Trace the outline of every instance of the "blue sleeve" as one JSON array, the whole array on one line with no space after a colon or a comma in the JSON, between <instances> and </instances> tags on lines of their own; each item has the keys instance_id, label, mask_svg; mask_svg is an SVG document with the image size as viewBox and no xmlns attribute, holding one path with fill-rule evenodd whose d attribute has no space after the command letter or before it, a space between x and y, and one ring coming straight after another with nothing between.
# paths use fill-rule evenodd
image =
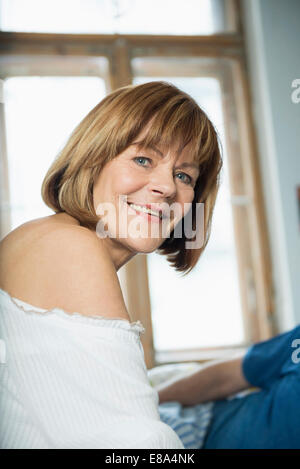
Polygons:
<instances>
[{"instance_id":1,"label":"blue sleeve","mask_svg":"<svg viewBox=\"0 0 300 469\"><path fill-rule=\"evenodd\" d=\"M245 377L252 386L268 389L274 382L288 373L300 373L300 325L289 331L278 335L270 339L254 344L248 348L242 362L242 370Z\"/></svg>"}]
</instances>

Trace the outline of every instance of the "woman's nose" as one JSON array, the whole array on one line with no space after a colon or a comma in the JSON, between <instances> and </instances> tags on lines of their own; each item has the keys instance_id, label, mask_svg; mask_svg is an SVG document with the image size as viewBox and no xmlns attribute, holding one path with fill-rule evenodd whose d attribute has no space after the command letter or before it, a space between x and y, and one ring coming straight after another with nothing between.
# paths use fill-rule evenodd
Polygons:
<instances>
[{"instance_id":1,"label":"woman's nose","mask_svg":"<svg viewBox=\"0 0 300 469\"><path fill-rule=\"evenodd\" d=\"M158 167L152 174L150 179L149 188L152 193L158 193L165 198L172 199L176 196L176 184L174 179L173 170L169 168Z\"/></svg>"}]
</instances>

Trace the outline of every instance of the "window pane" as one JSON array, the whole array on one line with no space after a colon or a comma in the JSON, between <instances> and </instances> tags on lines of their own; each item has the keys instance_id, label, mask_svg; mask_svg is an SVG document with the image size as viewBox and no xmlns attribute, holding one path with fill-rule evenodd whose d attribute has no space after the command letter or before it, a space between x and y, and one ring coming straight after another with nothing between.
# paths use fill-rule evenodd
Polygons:
<instances>
[{"instance_id":1,"label":"window pane","mask_svg":"<svg viewBox=\"0 0 300 469\"><path fill-rule=\"evenodd\" d=\"M184 278L169 265L164 257L156 253L147 255L149 275L150 297L151 302L154 346L157 351L231 345L240 344L245 340L238 277L237 262L234 239L228 170L221 100L221 92L218 80L211 78L177 77L164 77L154 79L171 82L191 95L205 111L216 127L222 143L224 164L220 188L213 218L211 236L205 251L193 271ZM136 77L133 82L137 84L154 80L150 77Z\"/></svg>"},{"instance_id":2,"label":"window pane","mask_svg":"<svg viewBox=\"0 0 300 469\"><path fill-rule=\"evenodd\" d=\"M227 4L222 0L156 0L23 0L1 0L1 29L7 31L40 32L67 33L95 33L152 34L190 35L209 34L232 29L229 23L225 26L225 18L229 16L223 11Z\"/></svg>"},{"instance_id":3,"label":"window pane","mask_svg":"<svg viewBox=\"0 0 300 469\"><path fill-rule=\"evenodd\" d=\"M12 216L12 229L29 220L40 217L49 215L54 213L43 202L40 194L43 179L50 165L74 128L80 121L106 94L103 79L94 77L17 77L4 80L5 116L6 120L8 163L10 195L10 205Z\"/></svg>"}]
</instances>

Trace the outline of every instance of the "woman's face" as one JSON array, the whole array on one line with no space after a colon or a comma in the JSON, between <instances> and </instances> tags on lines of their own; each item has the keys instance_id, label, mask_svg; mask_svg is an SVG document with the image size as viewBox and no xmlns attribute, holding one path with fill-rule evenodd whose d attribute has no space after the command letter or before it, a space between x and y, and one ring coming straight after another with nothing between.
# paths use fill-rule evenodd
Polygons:
<instances>
[{"instance_id":1,"label":"woman's face","mask_svg":"<svg viewBox=\"0 0 300 469\"><path fill-rule=\"evenodd\" d=\"M161 147L142 149L142 151L135 142L104 166L94 186L94 205L96 212L101 218L103 222L102 229L115 242L120 243L131 252L140 253L149 253L154 251L162 244L169 234L188 211L194 198L194 188L199 172L198 166L194 164L190 147L185 147L181 154L177 156L174 149L165 149ZM162 209L165 216L162 220L157 216L144 213L140 207L148 204L155 210ZM175 208L175 213L169 210L171 205ZM97 233L100 231L98 224Z\"/></svg>"}]
</instances>

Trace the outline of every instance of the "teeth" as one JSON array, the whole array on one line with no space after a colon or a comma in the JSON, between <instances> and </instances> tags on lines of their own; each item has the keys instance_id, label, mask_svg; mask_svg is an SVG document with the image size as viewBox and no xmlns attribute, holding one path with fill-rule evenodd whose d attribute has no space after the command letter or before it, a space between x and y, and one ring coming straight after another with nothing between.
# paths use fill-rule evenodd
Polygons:
<instances>
[{"instance_id":1,"label":"teeth","mask_svg":"<svg viewBox=\"0 0 300 469\"><path fill-rule=\"evenodd\" d=\"M152 210L145 207L140 206L132 203L133 204L129 204L129 206L134 208L135 209L139 211L141 211L145 213L148 213L152 215L156 216L160 218L162 218L160 214L157 212L152 211Z\"/></svg>"}]
</instances>

